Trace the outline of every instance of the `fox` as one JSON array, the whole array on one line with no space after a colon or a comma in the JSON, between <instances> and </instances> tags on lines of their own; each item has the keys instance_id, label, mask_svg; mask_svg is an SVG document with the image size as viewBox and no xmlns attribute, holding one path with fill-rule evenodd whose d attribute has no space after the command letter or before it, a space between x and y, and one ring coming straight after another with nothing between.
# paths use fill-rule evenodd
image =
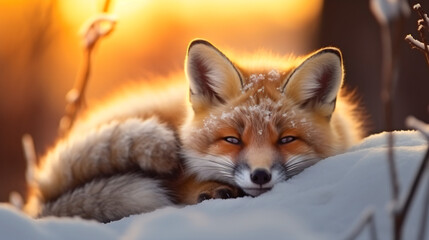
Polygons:
<instances>
[{"instance_id":1,"label":"fox","mask_svg":"<svg viewBox=\"0 0 429 240\"><path fill-rule=\"evenodd\" d=\"M281 57L270 54L256 54L252 56L230 58L205 39L194 39L187 47L184 74L168 76L164 80L148 81L127 87L99 105L90 108L80 115L67 135L57 140L35 166L29 166L27 174L28 190L24 211L31 216L38 218L48 216L77 216L102 222L108 222L132 215L144 213L168 206L179 206L195 204L208 199L222 199L246 196L256 197L270 190L277 184L291 178L324 158L342 153L364 137L362 114L358 103L344 86L344 70L342 52L336 47L326 47L301 57Z\"/></svg>"}]
</instances>

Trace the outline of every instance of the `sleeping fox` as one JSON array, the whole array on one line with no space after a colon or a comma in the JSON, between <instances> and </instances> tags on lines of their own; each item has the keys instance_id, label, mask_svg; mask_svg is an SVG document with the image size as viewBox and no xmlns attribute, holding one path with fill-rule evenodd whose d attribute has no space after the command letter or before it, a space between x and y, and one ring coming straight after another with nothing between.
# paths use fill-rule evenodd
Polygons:
<instances>
[{"instance_id":1,"label":"sleeping fox","mask_svg":"<svg viewBox=\"0 0 429 240\"><path fill-rule=\"evenodd\" d=\"M211 198L231 198L243 195L257 196L271 189L275 184L286 180L322 159L342 152L362 138L363 132L357 106L343 90L343 65L341 52L335 48L323 48L304 57L286 59L265 55L256 55L254 59L231 60L213 45L205 40L197 39L189 44L185 64L186 79L178 76L154 83L143 83L139 86L130 86L121 93L82 114L66 137L59 140L43 157L34 171L28 183L29 189L28 197L24 210L34 217L50 216L78 216L105 222L119 219L129 215L147 212L164 206L192 204Z\"/></svg>"}]
</instances>

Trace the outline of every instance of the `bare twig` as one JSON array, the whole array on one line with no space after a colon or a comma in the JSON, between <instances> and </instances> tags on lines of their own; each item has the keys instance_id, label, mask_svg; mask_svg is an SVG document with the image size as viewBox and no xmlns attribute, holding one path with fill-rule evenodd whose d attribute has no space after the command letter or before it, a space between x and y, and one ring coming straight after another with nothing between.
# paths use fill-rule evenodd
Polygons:
<instances>
[{"instance_id":1,"label":"bare twig","mask_svg":"<svg viewBox=\"0 0 429 240\"><path fill-rule=\"evenodd\" d=\"M388 151L387 155L392 191L392 199L397 200L399 193L399 188L393 150L394 137L390 132L393 131L393 118L392 97L397 77L398 52L397 49L398 41L396 41L396 36L401 33L403 18L406 13L403 1L399 1L393 2L381 0L371 0L370 5L372 12L378 21L381 27L382 53L382 89L381 94L384 110L385 130L389 132L388 136Z\"/></svg>"},{"instance_id":2,"label":"bare twig","mask_svg":"<svg viewBox=\"0 0 429 240\"><path fill-rule=\"evenodd\" d=\"M417 49L421 51L425 54L426 63L427 63L429 67L429 48L428 43L425 36L425 31L428 31L429 27L429 20L428 15L424 13L420 4L416 4L412 7L419 15L422 18L418 20L418 30L421 40L421 41L414 39L410 34L406 36L405 40L410 43L410 44L413 49ZM428 172L429 166L429 147L424 157L414 178L405 199L401 205L398 213L399 217L405 218L411 203L419 184L422 184L422 177L425 171ZM428 214L429 206L429 189L425 188L425 198L423 202L423 209L419 232L418 239L424 239ZM406 119L406 126L419 130L426 138L429 145L429 125L411 116ZM429 183L429 176L428 181Z\"/></svg>"},{"instance_id":3,"label":"bare twig","mask_svg":"<svg viewBox=\"0 0 429 240\"><path fill-rule=\"evenodd\" d=\"M420 16L422 21L425 23L427 28L429 28L429 18L426 13L424 13L422 8L420 4L415 4L413 7L413 8ZM422 25L420 22L419 25Z\"/></svg>"},{"instance_id":4,"label":"bare twig","mask_svg":"<svg viewBox=\"0 0 429 240\"><path fill-rule=\"evenodd\" d=\"M104 3L104 5L102 11L102 12L106 13L109 12L109 8L111 4L110 5L111 1L110 0L106 0Z\"/></svg>"},{"instance_id":5,"label":"bare twig","mask_svg":"<svg viewBox=\"0 0 429 240\"><path fill-rule=\"evenodd\" d=\"M410 34L408 34L405 38L405 39L410 45L412 49L415 49L423 52L425 51L425 47L423 43L418 40L414 39L412 35Z\"/></svg>"},{"instance_id":6,"label":"bare twig","mask_svg":"<svg viewBox=\"0 0 429 240\"><path fill-rule=\"evenodd\" d=\"M421 41L414 39L411 34L408 34L405 38L405 40L409 43L412 48L412 49L416 49L424 53L425 55L426 62L429 67L429 48L427 40L425 36L425 30L426 32L429 28L429 19L426 13L424 13L420 4L414 4L413 9L418 13L421 18L417 21L419 36L420 34Z\"/></svg>"},{"instance_id":7,"label":"bare twig","mask_svg":"<svg viewBox=\"0 0 429 240\"><path fill-rule=\"evenodd\" d=\"M418 171L413 180L409 191L406 196L405 201L401 204L401 208L399 209L400 213L404 219L405 218L409 208L412 200L415 194L419 184L423 184L421 180L425 171L429 171L429 147L418 169ZM409 115L406 120L406 126L416 129L424 135L429 145L429 124L425 124L425 123ZM423 201L424 206L423 208L422 219L420 223L419 239L424 239L425 232L429 205L429 189L425 189L426 192L424 202Z\"/></svg>"},{"instance_id":8,"label":"bare twig","mask_svg":"<svg viewBox=\"0 0 429 240\"><path fill-rule=\"evenodd\" d=\"M426 28L425 29L424 25L419 25L418 30L420 36L422 40L422 42L424 46L424 53L427 65L429 66L429 52L427 42L424 31Z\"/></svg>"},{"instance_id":9,"label":"bare twig","mask_svg":"<svg viewBox=\"0 0 429 240\"><path fill-rule=\"evenodd\" d=\"M419 232L418 239L425 239L425 236L428 217L429 207L429 190L427 189L426 188L426 193L423 202L423 209L421 218L420 223L420 227ZM427 175L427 181L426 186L429 186L429 178ZM429 148L428 151L429 153Z\"/></svg>"},{"instance_id":10,"label":"bare twig","mask_svg":"<svg viewBox=\"0 0 429 240\"><path fill-rule=\"evenodd\" d=\"M35 174L37 162L37 157L36 153L32 136L28 134L24 134L22 138L22 144L24 155L26 162L26 182L30 185L34 184ZM11 192L9 196L9 202L14 206L19 209L22 209L23 205L23 199L21 195L17 192Z\"/></svg>"},{"instance_id":11,"label":"bare twig","mask_svg":"<svg viewBox=\"0 0 429 240\"><path fill-rule=\"evenodd\" d=\"M18 192L14 191L10 193L9 198L9 202L10 204L18 209L22 209L24 204L24 201L22 197Z\"/></svg>"},{"instance_id":12,"label":"bare twig","mask_svg":"<svg viewBox=\"0 0 429 240\"><path fill-rule=\"evenodd\" d=\"M394 1L380 0L371 0L370 5L372 12L380 24L381 29L382 51L382 90L381 95L384 108L384 113L385 127L388 132L388 142L387 159L389 170L390 179L392 191L392 201L394 209L396 209L400 191L399 186L398 176L395 164L393 147L394 143L393 126L393 101L394 87L398 77L399 50L399 40L402 35L402 30L405 19L409 14L409 8L407 2L403 0ZM393 238L396 240L400 240L402 233L403 219L399 218L395 211L393 213L392 219L393 221Z\"/></svg>"},{"instance_id":13,"label":"bare twig","mask_svg":"<svg viewBox=\"0 0 429 240\"><path fill-rule=\"evenodd\" d=\"M356 238L363 230L367 224L369 227L370 235L370 239L375 240L377 240L377 234L376 227L374 219L374 208L372 207L368 207L361 215L357 222L355 224L344 239L347 240L351 240L356 239Z\"/></svg>"},{"instance_id":14,"label":"bare twig","mask_svg":"<svg viewBox=\"0 0 429 240\"><path fill-rule=\"evenodd\" d=\"M419 120L412 116L410 116L406 118L406 126L417 130L423 134L429 142L429 124L427 124Z\"/></svg>"},{"instance_id":15,"label":"bare twig","mask_svg":"<svg viewBox=\"0 0 429 240\"><path fill-rule=\"evenodd\" d=\"M25 134L22 138L22 143L24 154L26 161L27 165L26 174L26 179L28 183L35 181L34 180L34 175L37 162L37 157L34 145L33 139L30 134Z\"/></svg>"},{"instance_id":16,"label":"bare twig","mask_svg":"<svg viewBox=\"0 0 429 240\"><path fill-rule=\"evenodd\" d=\"M67 93L66 98L67 103L65 111L65 114L60 121L59 130L60 136L64 136L72 127L78 113L84 104L84 96L87 84L89 79L91 67L91 58L93 49L99 40L104 37L109 35L113 30L117 20L113 17L105 14L101 14L90 20L85 24L82 33L84 49L83 61L79 69L75 82L75 86ZM107 12L109 8L110 0L106 0L103 8L103 12Z\"/></svg>"},{"instance_id":17,"label":"bare twig","mask_svg":"<svg viewBox=\"0 0 429 240\"><path fill-rule=\"evenodd\" d=\"M394 73L395 66L394 55L392 49L392 35L390 27L387 25L383 25L382 28L382 54L382 95L381 93L384 110L384 118L386 131L388 131L388 149L387 158L388 162L392 192L392 198L396 200L399 194L399 186L396 167L395 165L393 147L394 141L394 137L392 133L393 129L393 110L392 97L394 89L394 83L396 76Z\"/></svg>"},{"instance_id":18,"label":"bare twig","mask_svg":"<svg viewBox=\"0 0 429 240\"><path fill-rule=\"evenodd\" d=\"M423 11L420 4L417 4L413 6L413 8L416 12L417 11L421 18L422 19L418 20L418 31L422 40L422 42L424 46L424 52L426 61L429 67L429 55L428 44L425 35L424 31L428 29L429 29L429 19L425 13Z\"/></svg>"},{"instance_id":19,"label":"bare twig","mask_svg":"<svg viewBox=\"0 0 429 240\"><path fill-rule=\"evenodd\" d=\"M383 84L382 97L385 109L385 123L388 131L392 130L392 103L393 85L396 77L396 65L399 58L397 55L397 43L394 32L397 34L401 33L403 18L407 14L403 7L406 2L389 2L381 0L371 0L371 9L379 22L382 28L383 64ZM392 189L392 199L393 209L392 213L393 225L393 238L397 240L401 239L403 226L410 208L411 203L415 196L416 191L422 180L423 173L429 169L429 148L425 155L403 200L399 203L399 189L397 175L393 157L393 134L390 131L388 141L388 159ZM424 52L429 67L429 55L428 46L424 34L424 30L429 28L429 18L423 12L419 4L414 6L414 8L422 18L419 22L419 33L423 42L414 39L411 35L407 35L406 40L410 43L411 47ZM350 233L346 239L353 239L358 236L364 227L370 220L373 214L368 209ZM408 117L406 122L409 127L416 128L425 135L429 144L429 124L426 124L412 117ZM428 210L429 206L429 189L426 189L424 211L422 217L419 234L419 239L423 239L425 234ZM371 232L375 233L375 225ZM403 10L401 15L400 7Z\"/></svg>"},{"instance_id":20,"label":"bare twig","mask_svg":"<svg viewBox=\"0 0 429 240\"><path fill-rule=\"evenodd\" d=\"M407 194L406 194L404 199L395 210L394 212L396 221L402 225L405 221L409 211L412 201L416 195L417 189L419 185L423 181L421 181L423 174L425 170L428 166L429 158L429 151L427 151L425 156L419 167L417 172L413 180L411 185L408 190Z\"/></svg>"}]
</instances>

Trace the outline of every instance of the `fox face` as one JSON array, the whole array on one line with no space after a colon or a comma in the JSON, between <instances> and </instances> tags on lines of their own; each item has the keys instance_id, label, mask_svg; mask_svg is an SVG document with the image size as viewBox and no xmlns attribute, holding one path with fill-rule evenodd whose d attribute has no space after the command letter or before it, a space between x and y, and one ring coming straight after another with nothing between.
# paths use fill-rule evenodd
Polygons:
<instances>
[{"instance_id":1,"label":"fox face","mask_svg":"<svg viewBox=\"0 0 429 240\"><path fill-rule=\"evenodd\" d=\"M347 146L345 139L339 128L336 105L343 79L343 67L341 52L335 48L324 48L301 60L299 64L280 69L267 66L255 66L247 68L231 61L214 46L203 40L196 40L189 45L186 63L186 72L190 87L189 99L193 110L192 116L182 130L183 153L187 168L201 180L216 180L226 182L239 187L249 195L257 196L272 188L275 184L290 178L321 159L344 151Z\"/></svg>"}]
</instances>

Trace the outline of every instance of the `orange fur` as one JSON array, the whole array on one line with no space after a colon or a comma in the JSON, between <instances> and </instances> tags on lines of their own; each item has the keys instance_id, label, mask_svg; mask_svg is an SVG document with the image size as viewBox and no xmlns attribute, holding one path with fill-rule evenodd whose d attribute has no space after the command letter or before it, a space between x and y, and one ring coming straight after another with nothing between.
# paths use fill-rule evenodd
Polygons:
<instances>
[{"instance_id":1,"label":"orange fur","mask_svg":"<svg viewBox=\"0 0 429 240\"><path fill-rule=\"evenodd\" d=\"M218 198L239 196L241 188L248 194L256 196L272 188L276 183L286 180L323 158L346 151L364 135L356 103L352 102L342 88L343 70L341 53L336 48L326 48L301 58L281 58L258 54L255 60L231 60L211 44L203 40L195 40L189 45L186 62L186 73L188 82L177 76L136 86L128 86L126 90L84 113L77 121L69 134L58 142L42 159L30 184L29 199L25 209L33 216L58 215L58 209L62 209L61 215L76 214L76 204L70 202L81 194L108 196L109 186L93 190L102 183L111 184L116 197L123 197L117 186L124 187L124 181L137 178L153 187L157 186L159 190L151 188L149 194L136 190L140 188L139 181L133 181L133 192L123 191L137 198L143 196L162 196L164 204L191 204L199 202L202 196ZM137 203L120 198L122 214L140 213L160 206L155 199L143 200ZM94 210L81 215L104 221L120 218L121 214L110 217L104 217ZM97 208L96 204L89 201L85 209ZM135 175L135 170L148 175ZM103 211L116 211L106 207ZM129 204L134 208L126 209Z\"/></svg>"},{"instance_id":2,"label":"orange fur","mask_svg":"<svg viewBox=\"0 0 429 240\"><path fill-rule=\"evenodd\" d=\"M201 42L198 49L205 48L202 52L193 50L192 43L188 55L188 78L191 82L191 102L195 115L185 124L181 135L186 162L190 172L196 175L199 180L215 179L242 187L248 194L258 195L270 188L277 182L288 178L321 159L343 152L362 138L363 132L356 103L350 101L342 88L343 78L342 54L336 48L325 48L302 58L282 60L259 55L256 62L247 60L243 65L220 54L216 48L205 42ZM280 144L281 139L289 136L294 140L289 143ZM276 179L265 182L259 181L257 175L262 176L266 179L272 179L276 174ZM217 68L220 62L228 66L223 69ZM240 89L230 82L241 83ZM238 144L232 143L227 139L232 137ZM213 75L212 71L225 71Z\"/></svg>"}]
</instances>

